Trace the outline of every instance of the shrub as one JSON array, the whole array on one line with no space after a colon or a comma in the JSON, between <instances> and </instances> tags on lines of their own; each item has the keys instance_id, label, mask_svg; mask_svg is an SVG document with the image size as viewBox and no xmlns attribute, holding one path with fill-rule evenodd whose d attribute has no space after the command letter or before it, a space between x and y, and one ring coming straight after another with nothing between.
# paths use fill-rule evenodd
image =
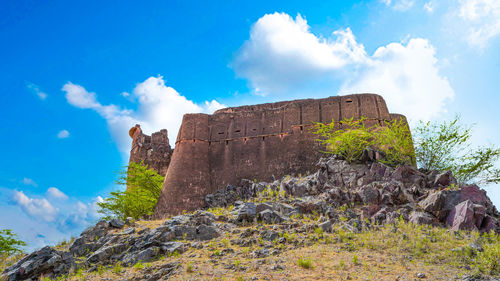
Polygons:
<instances>
[{"instance_id":1,"label":"shrub","mask_svg":"<svg viewBox=\"0 0 500 281\"><path fill-rule=\"evenodd\" d=\"M297 262L298 265L303 268L308 269L312 268L312 259L308 258L299 258Z\"/></svg>"},{"instance_id":2,"label":"shrub","mask_svg":"<svg viewBox=\"0 0 500 281\"><path fill-rule=\"evenodd\" d=\"M312 132L320 137L318 141L323 144L326 149L323 153L326 153L338 155L350 163L361 160L363 153L367 148L371 147L384 153L386 157L380 161L391 166L402 164L411 164L415 165L415 161L413 145L409 129L405 121L397 119L392 121L386 121L384 126L375 126L365 127L366 118L362 117L358 121L353 118L345 119L337 123L333 120L327 124L316 122L311 130Z\"/></svg>"},{"instance_id":3,"label":"shrub","mask_svg":"<svg viewBox=\"0 0 500 281\"><path fill-rule=\"evenodd\" d=\"M16 253L20 253L22 252L21 248L22 246L26 246L26 243L22 241L17 239L17 235L13 233L10 229L2 229L4 230L0 230L0 255L6 254L9 255Z\"/></svg>"},{"instance_id":4,"label":"shrub","mask_svg":"<svg viewBox=\"0 0 500 281\"><path fill-rule=\"evenodd\" d=\"M155 171L142 163L136 163L132 162L125 171L120 172L120 177L115 183L126 186L126 191L117 191L111 192L109 197L102 202L98 203L100 213L104 214L107 219L114 217L125 219L130 216L137 220L147 215L151 215L157 203L161 190L164 178Z\"/></svg>"},{"instance_id":5,"label":"shrub","mask_svg":"<svg viewBox=\"0 0 500 281\"><path fill-rule=\"evenodd\" d=\"M451 170L460 183L500 183L500 169L496 168L495 164L500 158L500 149L493 147L480 147L471 149L472 126L467 126L460 123L460 117L456 116L452 121L444 121L440 123L420 122L415 128L415 149L416 159L420 167L427 170L435 169L440 171Z\"/></svg>"},{"instance_id":6,"label":"shrub","mask_svg":"<svg viewBox=\"0 0 500 281\"><path fill-rule=\"evenodd\" d=\"M372 135L364 124L364 118L357 120L351 119L345 119L336 124L332 118L332 123L325 124L318 122L314 123L312 130L313 133L321 137L318 141L322 143L327 149L323 152L340 156L350 163L361 159L364 150L372 144ZM340 126L342 128L336 128Z\"/></svg>"}]
</instances>

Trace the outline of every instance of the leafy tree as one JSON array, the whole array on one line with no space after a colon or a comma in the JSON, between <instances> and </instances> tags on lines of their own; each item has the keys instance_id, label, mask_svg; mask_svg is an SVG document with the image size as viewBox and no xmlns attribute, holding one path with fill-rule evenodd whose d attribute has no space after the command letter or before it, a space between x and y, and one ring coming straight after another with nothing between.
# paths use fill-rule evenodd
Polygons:
<instances>
[{"instance_id":1,"label":"leafy tree","mask_svg":"<svg viewBox=\"0 0 500 281\"><path fill-rule=\"evenodd\" d=\"M363 117L357 120L353 118L345 119L337 123L333 120L327 124L316 122L311 132L321 137L317 140L322 143L326 148L325 153L338 155L350 163L361 160L363 153L367 148L371 147L385 153L385 157L379 161L392 166L403 164L415 164L413 145L410 132L404 120L394 120L390 122L386 122L384 126L377 126L365 127L366 119Z\"/></svg>"},{"instance_id":2,"label":"leafy tree","mask_svg":"<svg viewBox=\"0 0 500 281\"><path fill-rule=\"evenodd\" d=\"M415 152L417 161L420 167L426 170L430 170L434 169L442 171L451 170L460 183L496 183L500 182L500 169L496 168L495 164L500 158L500 149L493 147L495 146L471 148L472 126L467 126L460 123L460 117L456 116L452 121L444 121L441 123L421 122L414 128L415 144Z\"/></svg>"},{"instance_id":3,"label":"leafy tree","mask_svg":"<svg viewBox=\"0 0 500 281\"><path fill-rule=\"evenodd\" d=\"M110 192L110 196L102 202L96 204L100 207L99 212L105 215L105 219L115 217L122 219L129 217L136 219L152 214L160 194L164 178L152 169L148 169L148 166L142 163L136 163L132 162L124 171L120 172L120 176L116 182L117 184L126 186L126 191L116 191Z\"/></svg>"},{"instance_id":4,"label":"leafy tree","mask_svg":"<svg viewBox=\"0 0 500 281\"><path fill-rule=\"evenodd\" d=\"M0 231L0 254L5 254L10 255L16 253L20 253L23 251L19 248L26 245L26 243L22 241L17 239L17 235L13 233L10 229L3 229L1 230Z\"/></svg>"}]
</instances>

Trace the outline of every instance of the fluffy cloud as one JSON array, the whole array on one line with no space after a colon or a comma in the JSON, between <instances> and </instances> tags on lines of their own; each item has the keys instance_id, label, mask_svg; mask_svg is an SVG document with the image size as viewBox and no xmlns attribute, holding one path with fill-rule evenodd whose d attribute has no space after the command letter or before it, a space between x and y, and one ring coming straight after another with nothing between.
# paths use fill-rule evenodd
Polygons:
<instances>
[{"instance_id":1,"label":"fluffy cloud","mask_svg":"<svg viewBox=\"0 0 500 281\"><path fill-rule=\"evenodd\" d=\"M317 77L331 74L335 70L340 69L351 63L361 63L367 58L363 45L357 44L350 29L335 31L336 41L316 36L310 32L307 22L299 15L294 19L285 13L275 13L263 16L253 26L250 33L250 39L246 41L239 51L232 66L240 77L247 78L257 93L263 95L273 92L279 92L304 83L305 81L317 79Z\"/></svg>"},{"instance_id":2,"label":"fluffy cloud","mask_svg":"<svg viewBox=\"0 0 500 281\"><path fill-rule=\"evenodd\" d=\"M295 20L286 14L275 13L266 15L258 20L252 27L249 40L244 43L234 60L233 67L238 75L249 80L251 86L257 94L275 94L297 92L302 96L316 96L320 93L336 93L340 87L341 94L361 92L373 92L381 94L386 99L391 111L402 113L413 119L428 119L443 111L445 102L453 97L454 93L446 77L439 74L438 63L433 46L426 39L416 38L410 39L407 44L393 43L380 47L371 56L366 53L363 45L357 42L350 29L336 30L329 39L311 33L306 21L299 15Z\"/></svg>"},{"instance_id":3,"label":"fluffy cloud","mask_svg":"<svg viewBox=\"0 0 500 281\"><path fill-rule=\"evenodd\" d=\"M86 202L67 196L55 187L51 187L46 191L45 196L41 195L28 195L23 191L19 191L0 187L0 211L3 215L0 218L0 224L4 228L11 229L20 236L20 238L28 243L26 250L32 250L47 245L54 245L73 236L79 235L81 231L91 224L96 222L101 216L97 211L98 209L97 202L102 202L103 199L99 196Z\"/></svg>"},{"instance_id":4,"label":"fluffy cloud","mask_svg":"<svg viewBox=\"0 0 500 281\"><path fill-rule=\"evenodd\" d=\"M61 191L55 187L49 187L46 193L47 193L47 197L48 196L55 199L66 200L68 199L68 196Z\"/></svg>"},{"instance_id":5,"label":"fluffy cloud","mask_svg":"<svg viewBox=\"0 0 500 281\"><path fill-rule=\"evenodd\" d=\"M26 185L30 185L36 187L39 185L32 179L30 178L25 178L27 177L23 178L23 184Z\"/></svg>"},{"instance_id":6,"label":"fluffy cloud","mask_svg":"<svg viewBox=\"0 0 500 281\"><path fill-rule=\"evenodd\" d=\"M496 0L459 0L459 5L458 10L452 12L453 14L457 14L462 21L463 26L462 26L461 30L465 28L467 35L467 40L470 45L481 48L484 48L490 40L500 34L500 1Z\"/></svg>"},{"instance_id":7,"label":"fluffy cloud","mask_svg":"<svg viewBox=\"0 0 500 281\"><path fill-rule=\"evenodd\" d=\"M61 130L57 135L57 137L61 139L64 138L68 138L70 134L67 130Z\"/></svg>"},{"instance_id":8,"label":"fluffy cloud","mask_svg":"<svg viewBox=\"0 0 500 281\"><path fill-rule=\"evenodd\" d=\"M398 43L392 43L384 47L378 48L373 55L369 64L344 83L340 93L373 92L381 93L386 100L391 111L403 113L411 119L419 119L428 120L444 110L446 101L454 97L454 92L446 78L439 75L434 49L426 39L412 39L405 45Z\"/></svg>"},{"instance_id":9,"label":"fluffy cloud","mask_svg":"<svg viewBox=\"0 0 500 281\"><path fill-rule=\"evenodd\" d=\"M38 96L41 100L45 100L46 99L48 95L44 92L41 90L39 86L35 84L30 82L26 82L26 87Z\"/></svg>"},{"instance_id":10,"label":"fluffy cloud","mask_svg":"<svg viewBox=\"0 0 500 281\"><path fill-rule=\"evenodd\" d=\"M166 86L162 76L148 78L137 85L131 94L125 95L138 101L138 110L121 109L115 105L103 105L98 101L95 93L89 92L81 86L69 82L63 86L62 90L66 93L66 100L73 106L84 109L92 109L101 115L107 122L111 132L121 151L127 153L130 148L130 138L127 131L136 124L140 124L144 132L149 134L164 128L168 130L169 138L171 142L175 141L182 119L183 114L188 113L210 113L225 106L214 100L203 104L199 105L187 99L171 87Z\"/></svg>"},{"instance_id":11,"label":"fluffy cloud","mask_svg":"<svg viewBox=\"0 0 500 281\"><path fill-rule=\"evenodd\" d=\"M23 191L14 191L14 201L28 214L34 217L40 218L48 222L50 222L54 220L58 213L58 209L53 206L48 200L44 198L40 199L30 198L25 195Z\"/></svg>"}]
</instances>

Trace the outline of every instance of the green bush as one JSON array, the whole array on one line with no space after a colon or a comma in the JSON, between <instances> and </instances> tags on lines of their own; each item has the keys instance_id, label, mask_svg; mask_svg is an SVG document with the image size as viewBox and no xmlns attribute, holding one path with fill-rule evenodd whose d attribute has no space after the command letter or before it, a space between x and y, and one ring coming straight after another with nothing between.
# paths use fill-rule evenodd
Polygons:
<instances>
[{"instance_id":1,"label":"green bush","mask_svg":"<svg viewBox=\"0 0 500 281\"><path fill-rule=\"evenodd\" d=\"M142 163L136 163L132 162L125 171L120 172L120 177L115 183L126 186L126 191L117 191L111 192L109 197L102 202L98 203L100 213L104 214L106 219L114 217L125 219L132 216L135 220L152 214L159 198L164 178L155 171Z\"/></svg>"},{"instance_id":2,"label":"green bush","mask_svg":"<svg viewBox=\"0 0 500 281\"><path fill-rule=\"evenodd\" d=\"M393 166L401 164L415 164L413 144L408 126L404 120L387 121L384 126L377 126L365 127L366 119L363 117L357 120L353 118L345 119L337 123L333 120L327 124L316 122L311 131L320 137L318 141L323 144L326 149L322 152L338 155L350 163L361 160L364 151L370 147L383 152L386 156L380 161L386 164Z\"/></svg>"},{"instance_id":3,"label":"green bush","mask_svg":"<svg viewBox=\"0 0 500 281\"><path fill-rule=\"evenodd\" d=\"M434 169L442 171L451 170L460 183L496 183L500 182L500 169L496 168L495 164L500 158L500 149L493 147L485 147L471 148L472 126L461 125L459 116L457 116L451 121L444 121L440 123L420 122L414 129L416 159L420 167L427 170L432 170Z\"/></svg>"},{"instance_id":4,"label":"green bush","mask_svg":"<svg viewBox=\"0 0 500 281\"><path fill-rule=\"evenodd\" d=\"M22 252L21 248L22 246L26 246L26 243L22 241L17 239L17 235L13 233L10 229L2 229L4 230L0 230L0 255L6 255L4 254L10 255L16 253L20 253Z\"/></svg>"},{"instance_id":5,"label":"green bush","mask_svg":"<svg viewBox=\"0 0 500 281\"><path fill-rule=\"evenodd\" d=\"M312 259L308 258L299 258L297 262L298 265L303 268L308 269L312 268L313 267L312 264Z\"/></svg>"}]
</instances>

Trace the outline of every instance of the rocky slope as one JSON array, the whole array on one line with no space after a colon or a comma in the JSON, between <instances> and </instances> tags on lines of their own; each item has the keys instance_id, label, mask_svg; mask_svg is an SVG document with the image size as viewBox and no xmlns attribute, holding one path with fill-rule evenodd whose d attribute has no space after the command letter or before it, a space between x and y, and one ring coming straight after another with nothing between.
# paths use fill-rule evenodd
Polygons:
<instances>
[{"instance_id":1,"label":"rocky slope","mask_svg":"<svg viewBox=\"0 0 500 281\"><path fill-rule=\"evenodd\" d=\"M40 278L69 278L87 274L87 280L117 280L212 279L207 276L183 276L193 271L191 261L196 261L199 267L208 266L205 271L215 270L225 258L230 259L222 270L223 275L236 272L244 272L255 263L256 268L264 267L261 261L273 260L268 270L278 272L275 278L294 280L302 278L299 273L288 272L285 278L279 274L294 266L287 253L312 251L313 245L322 245L321 258L336 252L338 257L344 252L363 251L392 247L391 240L400 237L396 244L406 249L393 257L407 260L406 251L410 251L410 260L425 259L425 253L437 255L436 262L451 267L444 269L426 268L445 275L470 270L485 276L499 274L500 266L494 259L499 247L498 235L480 236L476 233L500 233L499 213L487 196L485 191L474 185L458 186L451 173L423 172L411 166L401 166L394 169L377 162L368 161L362 164L352 164L333 158L319 160L317 173L301 177L288 177L269 183L246 180L239 186L229 186L206 197L207 209L173 217L163 221L140 222L113 220L100 222L86 230L65 249L46 247L27 255L2 273L6 280L36 280ZM107 267L108 271L128 272L121 266L140 270L111 277L99 277ZM252 260L247 267L233 263L240 258ZM482 267L483 261L492 255L493 261L487 260L488 272ZM256 280L272 273L265 271L254 276ZM378 256L378 252L368 254L365 262L369 265L371 255ZM427 246L426 250L414 243L417 239ZM417 273L413 277L424 278L426 273ZM408 266L406 272L420 268ZM407 237L419 233L425 237ZM477 265L476 269L470 266L471 262ZM381 241L369 241L375 237ZM208 256L209 260L205 261L202 256ZM382 241L386 244L373 244Z\"/></svg>"}]
</instances>

